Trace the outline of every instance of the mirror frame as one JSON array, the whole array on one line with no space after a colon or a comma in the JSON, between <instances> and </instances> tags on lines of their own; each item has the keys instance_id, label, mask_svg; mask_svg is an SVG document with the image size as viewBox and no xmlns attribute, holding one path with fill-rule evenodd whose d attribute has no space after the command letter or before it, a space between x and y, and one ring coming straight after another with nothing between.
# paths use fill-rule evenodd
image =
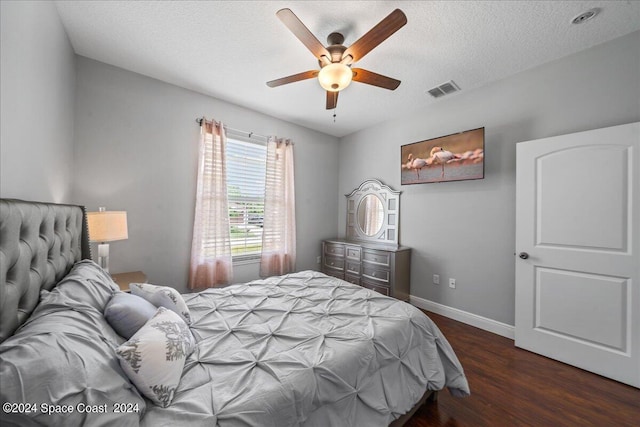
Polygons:
<instances>
[{"instance_id":1,"label":"mirror frame","mask_svg":"<svg viewBox=\"0 0 640 427\"><path fill-rule=\"evenodd\" d=\"M357 188L350 193L345 195L347 199L347 208L346 237L349 239L391 245L398 245L399 237L399 227L400 211L399 207L400 191L396 191L376 179L367 179ZM358 208L362 200L367 196L372 194L382 201L383 211L383 221L380 230L375 234L370 236L364 233L358 222Z\"/></svg>"}]
</instances>

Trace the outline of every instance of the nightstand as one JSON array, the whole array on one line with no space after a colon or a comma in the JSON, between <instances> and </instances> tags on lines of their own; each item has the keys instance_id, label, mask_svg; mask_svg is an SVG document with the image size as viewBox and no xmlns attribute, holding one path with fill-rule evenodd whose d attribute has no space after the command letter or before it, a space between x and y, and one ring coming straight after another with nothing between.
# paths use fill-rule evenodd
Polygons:
<instances>
[{"instance_id":1,"label":"nightstand","mask_svg":"<svg viewBox=\"0 0 640 427\"><path fill-rule=\"evenodd\" d=\"M136 271L134 272L128 272L113 274L111 276L114 282L119 286L121 291L126 292L130 292L129 285L131 283L145 283L147 280L146 274L140 271Z\"/></svg>"}]
</instances>

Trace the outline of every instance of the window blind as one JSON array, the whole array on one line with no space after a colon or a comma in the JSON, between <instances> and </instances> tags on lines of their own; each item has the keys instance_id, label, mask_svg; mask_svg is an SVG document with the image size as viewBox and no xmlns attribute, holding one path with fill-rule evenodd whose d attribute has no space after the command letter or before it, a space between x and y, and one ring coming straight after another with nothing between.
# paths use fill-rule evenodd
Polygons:
<instances>
[{"instance_id":1,"label":"window blind","mask_svg":"<svg viewBox=\"0 0 640 427\"><path fill-rule=\"evenodd\" d=\"M227 184L231 247L234 260L259 258L261 253L264 215L265 179L266 165L266 145L258 142L244 141L236 137L227 137Z\"/></svg>"}]
</instances>

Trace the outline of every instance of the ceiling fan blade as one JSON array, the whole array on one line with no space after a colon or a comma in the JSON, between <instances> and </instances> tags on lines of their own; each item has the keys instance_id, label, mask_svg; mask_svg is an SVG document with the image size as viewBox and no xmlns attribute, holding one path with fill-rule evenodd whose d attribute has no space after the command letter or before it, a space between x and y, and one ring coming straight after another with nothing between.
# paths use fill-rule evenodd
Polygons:
<instances>
[{"instance_id":1,"label":"ceiling fan blade","mask_svg":"<svg viewBox=\"0 0 640 427\"><path fill-rule=\"evenodd\" d=\"M357 68L352 69L353 75L352 80L371 85L391 90L394 90L400 85L401 81L379 74L363 69Z\"/></svg>"},{"instance_id":2,"label":"ceiling fan blade","mask_svg":"<svg viewBox=\"0 0 640 427\"><path fill-rule=\"evenodd\" d=\"M281 78L267 82L267 85L272 88L275 87L299 81L313 78L318 76L319 70L311 70L289 76Z\"/></svg>"},{"instance_id":3,"label":"ceiling fan blade","mask_svg":"<svg viewBox=\"0 0 640 427\"><path fill-rule=\"evenodd\" d=\"M326 106L326 110L335 109L337 105L338 97L339 92L337 92L327 91Z\"/></svg>"},{"instance_id":4,"label":"ceiling fan blade","mask_svg":"<svg viewBox=\"0 0 640 427\"><path fill-rule=\"evenodd\" d=\"M405 14L400 9L396 9L364 35L346 49L342 56L343 60L349 56L353 58L348 62L352 63L358 61L373 49L380 44L407 23L407 19Z\"/></svg>"},{"instance_id":5,"label":"ceiling fan blade","mask_svg":"<svg viewBox=\"0 0 640 427\"><path fill-rule=\"evenodd\" d=\"M330 53L290 9L285 8L280 10L276 14L277 16L298 39L308 48L317 59L320 59L323 55L330 59L331 57Z\"/></svg>"}]
</instances>

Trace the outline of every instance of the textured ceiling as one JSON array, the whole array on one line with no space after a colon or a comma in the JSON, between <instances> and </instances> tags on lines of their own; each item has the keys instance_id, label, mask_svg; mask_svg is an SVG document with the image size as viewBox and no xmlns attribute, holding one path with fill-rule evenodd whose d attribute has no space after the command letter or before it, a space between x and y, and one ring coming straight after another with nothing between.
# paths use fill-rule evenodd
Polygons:
<instances>
[{"instance_id":1,"label":"textured ceiling","mask_svg":"<svg viewBox=\"0 0 640 427\"><path fill-rule=\"evenodd\" d=\"M424 91L453 79L465 92L516 73L613 39L640 29L640 2L629 1L289 1L55 1L75 53L199 92L335 136L343 136L371 125L441 101L432 98ZM347 47L396 8L403 9L409 23L358 62L356 66L401 80L401 86L393 92L355 82L340 93L335 124L332 110L325 110L325 93L315 80L307 80L275 88L266 87L266 81L319 67L317 61L274 14L283 7L289 7L324 45L330 32L338 31L344 34ZM581 25L570 25L571 19L591 8L601 9L597 17Z\"/></svg>"}]
</instances>

